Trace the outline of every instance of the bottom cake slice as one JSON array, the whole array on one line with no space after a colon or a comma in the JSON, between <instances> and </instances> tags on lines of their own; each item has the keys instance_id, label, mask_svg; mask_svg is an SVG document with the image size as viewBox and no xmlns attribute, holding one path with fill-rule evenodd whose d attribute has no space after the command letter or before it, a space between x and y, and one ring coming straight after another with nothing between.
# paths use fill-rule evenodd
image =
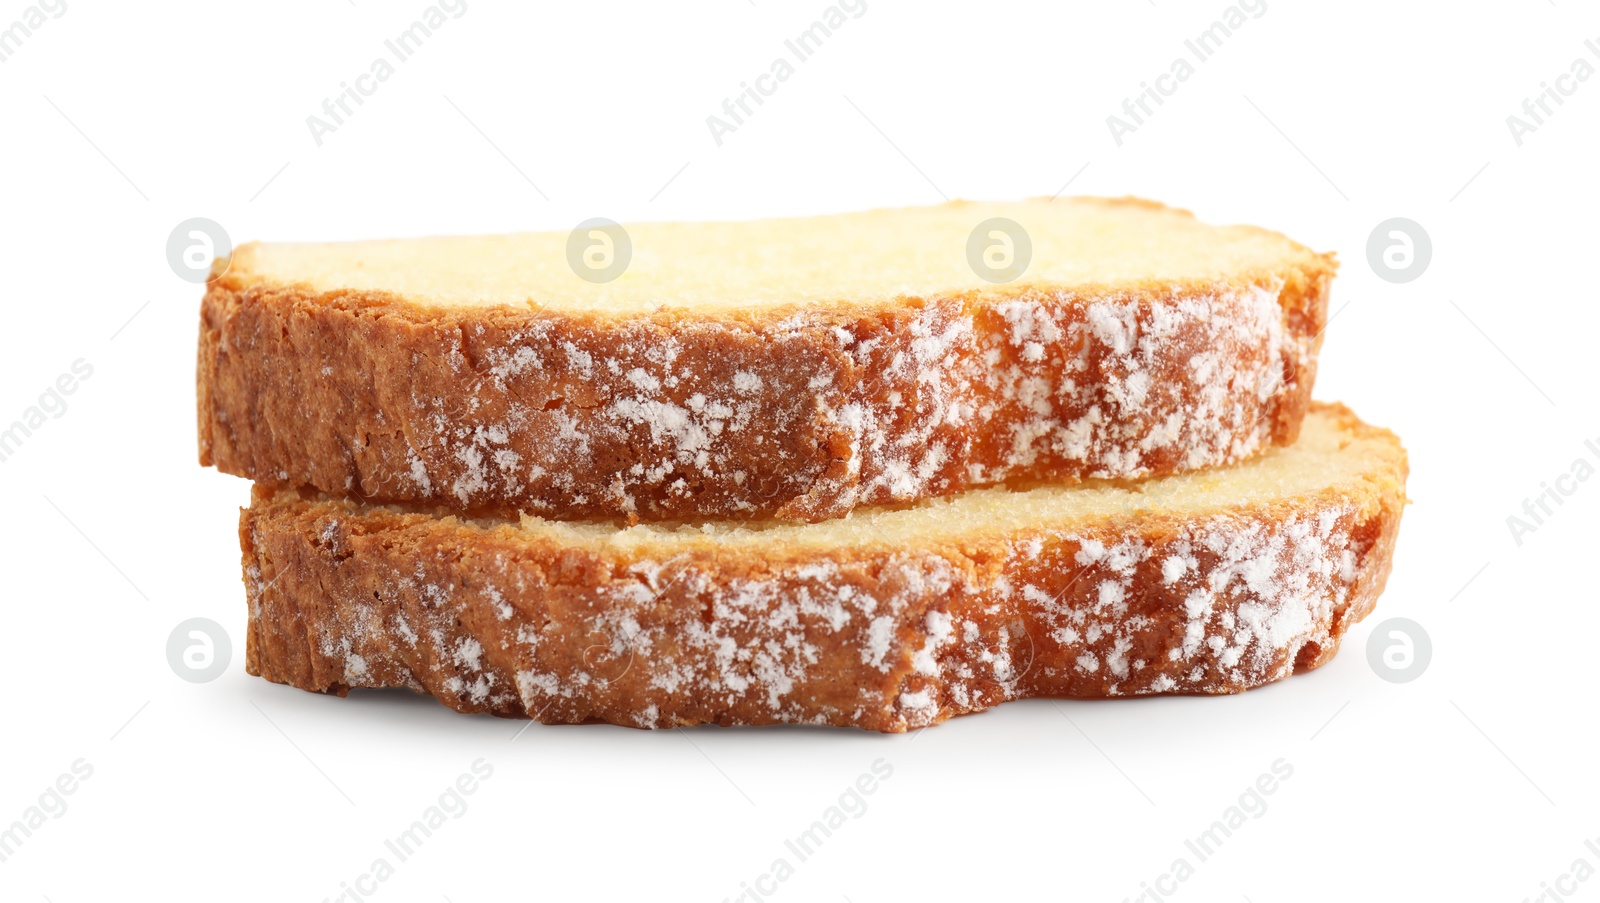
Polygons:
<instances>
[{"instance_id":1,"label":"bottom cake slice","mask_svg":"<svg viewBox=\"0 0 1600 903\"><path fill-rule=\"evenodd\" d=\"M1387 578L1405 497L1406 456L1393 433L1363 424L1343 406L1320 405L1307 417L1298 443L1230 468L1136 483L984 489L900 509L859 509L849 518L803 525L762 521L664 525L475 520L258 488L240 526L249 610L247 666L250 673L307 690L345 694L351 687L406 687L433 695L454 709L562 723L601 721L640 727L717 724L811 723L900 733L1016 698L1235 693L1329 661L1349 627L1370 612Z\"/></svg>"}]
</instances>

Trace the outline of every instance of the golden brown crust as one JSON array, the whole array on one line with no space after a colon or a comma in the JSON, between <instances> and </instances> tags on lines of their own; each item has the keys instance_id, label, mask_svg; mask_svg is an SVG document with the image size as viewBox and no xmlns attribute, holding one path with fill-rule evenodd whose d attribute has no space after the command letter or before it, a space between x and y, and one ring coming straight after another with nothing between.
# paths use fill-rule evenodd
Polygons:
<instances>
[{"instance_id":1,"label":"golden brown crust","mask_svg":"<svg viewBox=\"0 0 1600 903\"><path fill-rule=\"evenodd\" d=\"M230 274L213 283L202 304L198 376L200 463L267 484L357 495L373 501L442 505L463 513L662 518L766 516L809 521L841 515L857 505L902 502L1008 481L1134 479L1232 463L1294 440L1310 399L1333 262L1307 251L1293 266L1224 283L1162 284L1050 295L1025 286L828 310L775 309L695 316L667 311L635 318L508 308L431 308L373 291L314 293L303 286L259 285Z\"/></svg>"},{"instance_id":2,"label":"golden brown crust","mask_svg":"<svg viewBox=\"0 0 1600 903\"><path fill-rule=\"evenodd\" d=\"M1388 575L1404 499L1405 456L1391 436L1336 408L1330 410L1353 436L1382 438L1392 450L1367 463L1361 475L1320 489L1235 504L1188 518L1148 510L1085 523L913 548L888 544L818 553L777 544L761 556L705 542L655 557L622 546L564 543L535 531L259 489L240 526L250 608L246 663L250 673L309 690L342 694L356 686L403 686L434 695L451 708L562 723L596 720L628 725L816 723L899 733L1020 697L1238 692L1326 662L1350 626L1369 613Z\"/></svg>"}]
</instances>

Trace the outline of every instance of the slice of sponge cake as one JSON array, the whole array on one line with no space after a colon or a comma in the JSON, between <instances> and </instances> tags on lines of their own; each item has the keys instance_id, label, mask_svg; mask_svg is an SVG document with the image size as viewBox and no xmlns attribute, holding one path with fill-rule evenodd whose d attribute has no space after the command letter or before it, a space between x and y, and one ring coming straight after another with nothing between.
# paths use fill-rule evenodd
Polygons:
<instances>
[{"instance_id":1,"label":"slice of sponge cake","mask_svg":"<svg viewBox=\"0 0 1600 903\"><path fill-rule=\"evenodd\" d=\"M582 278L565 233L319 244L248 244L223 261L203 303L199 356L200 461L273 487L296 487L472 513L643 518L767 516L806 521L841 515L857 505L901 504L981 486L1037 480L1134 479L1233 463L1293 440L1309 401L1334 262L1268 230L1201 225L1188 213L1137 200L1074 199L973 203L749 223L641 224L619 233L581 230L575 239L621 269L608 282Z\"/></svg>"},{"instance_id":2,"label":"slice of sponge cake","mask_svg":"<svg viewBox=\"0 0 1600 903\"><path fill-rule=\"evenodd\" d=\"M539 519L469 519L259 487L240 527L249 604L247 668L271 681L342 695L353 687L406 687L434 695L453 709L568 723L596 720L642 727L718 724L816 723L899 732L1022 697L1238 692L1327 662L1351 625L1369 613L1387 577L1405 496L1406 455L1392 433L1363 424L1341 406L1316 406L1296 442L1233 467L1139 482L979 489L898 509L860 508L847 518L800 525L767 520L618 526Z\"/></svg>"}]
</instances>

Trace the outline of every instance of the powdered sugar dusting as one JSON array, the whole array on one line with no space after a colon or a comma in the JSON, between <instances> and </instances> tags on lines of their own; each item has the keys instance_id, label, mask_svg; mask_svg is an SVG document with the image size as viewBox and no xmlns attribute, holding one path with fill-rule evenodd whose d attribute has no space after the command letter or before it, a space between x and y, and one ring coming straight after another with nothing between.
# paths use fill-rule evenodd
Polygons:
<instances>
[{"instance_id":1,"label":"powdered sugar dusting","mask_svg":"<svg viewBox=\"0 0 1600 903\"><path fill-rule=\"evenodd\" d=\"M412 551L386 541L364 548L367 582L341 589L340 579L358 572L332 565L312 582L261 586L266 560L247 572L253 631L302 618L332 681L348 686L400 685L426 689L453 706L567 722L599 717L648 728L693 723L833 723L904 731L1023 696L1234 692L1283 677L1334 648L1352 610L1363 614L1377 588L1360 580L1389 549L1372 545L1361 505L1321 498L1296 502L1289 514L1241 510L1194 517L1153 531L1074 533L1041 528L994 542L979 556L990 564L939 550L880 552L864 558L784 558L730 570L713 555L590 561L584 582L566 585L502 533L476 539L470 561L428 539ZM336 561L351 553L352 516L322 518L304 537L312 553ZM425 536L444 522L408 526ZM281 598L315 600L277 609Z\"/></svg>"},{"instance_id":2,"label":"powdered sugar dusting","mask_svg":"<svg viewBox=\"0 0 1600 903\"><path fill-rule=\"evenodd\" d=\"M1273 439L1286 374L1295 374L1296 399L1308 390L1315 339L1288 325L1277 283L1131 294L1035 290L1004 300L914 299L868 316L812 309L774 313L765 321L579 323L548 314L460 326L416 324L402 338L419 346L402 372L382 375L339 372L298 388L297 403L344 411L358 398L372 410L307 426L322 444L349 449L349 470L324 490L344 491L357 479L363 496L374 500L443 502L460 509L497 508L574 516L706 517L766 513L805 519L840 516L855 506L902 502L1015 479L1135 478L1233 463L1257 453ZM372 399L374 384L401 389ZM295 474L291 480L319 484L316 474Z\"/></svg>"}]
</instances>

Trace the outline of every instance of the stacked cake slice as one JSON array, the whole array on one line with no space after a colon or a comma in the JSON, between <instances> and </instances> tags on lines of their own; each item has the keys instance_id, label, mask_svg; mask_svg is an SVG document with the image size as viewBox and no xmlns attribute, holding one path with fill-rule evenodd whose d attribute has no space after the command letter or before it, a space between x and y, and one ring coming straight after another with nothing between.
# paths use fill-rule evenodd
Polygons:
<instances>
[{"instance_id":1,"label":"stacked cake slice","mask_svg":"<svg viewBox=\"0 0 1600 903\"><path fill-rule=\"evenodd\" d=\"M909 209L758 223L587 225L572 233L310 245L247 245L219 264L203 304L198 369L201 462L257 481L240 526L249 606L247 665L252 674L315 691L398 685L433 694L452 707L555 722L603 721L645 727L802 722L901 732L1020 697L1236 692L1326 662L1349 626L1369 612L1387 576L1404 497L1405 455L1393 435L1310 399L1334 262L1269 231L1201 225L1188 214L1138 200L1064 200Z\"/></svg>"}]
</instances>

